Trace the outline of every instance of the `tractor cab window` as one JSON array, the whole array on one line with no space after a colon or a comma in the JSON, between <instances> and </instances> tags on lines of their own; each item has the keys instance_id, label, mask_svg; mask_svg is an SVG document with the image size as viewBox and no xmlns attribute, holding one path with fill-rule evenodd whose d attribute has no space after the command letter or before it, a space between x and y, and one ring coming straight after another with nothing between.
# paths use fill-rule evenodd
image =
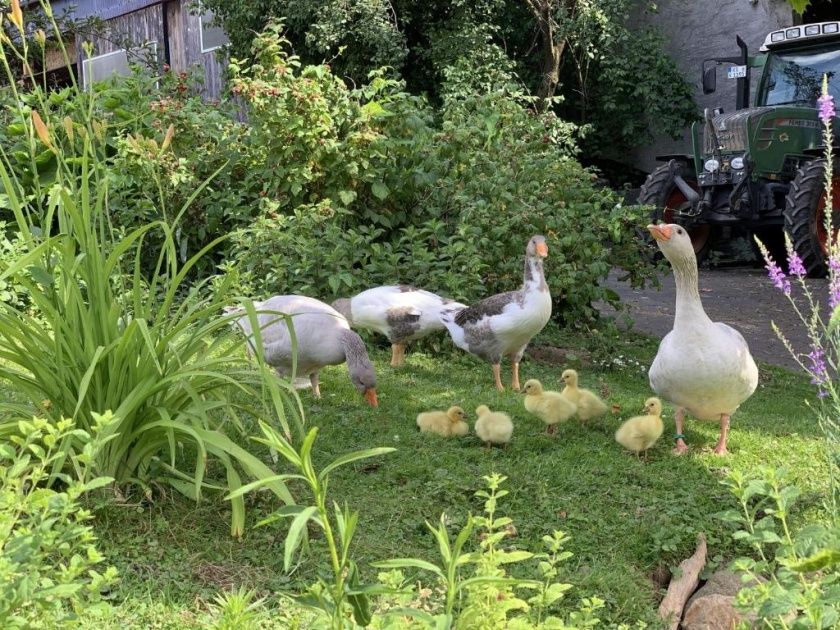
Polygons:
<instances>
[{"instance_id":1,"label":"tractor cab window","mask_svg":"<svg viewBox=\"0 0 840 630\"><path fill-rule=\"evenodd\" d=\"M840 49L811 49L807 51L785 52L771 52L768 56L764 77L757 105L789 105L816 106L816 101L821 92L822 77L825 73L828 77L829 91L836 100L840 100Z\"/></svg>"}]
</instances>

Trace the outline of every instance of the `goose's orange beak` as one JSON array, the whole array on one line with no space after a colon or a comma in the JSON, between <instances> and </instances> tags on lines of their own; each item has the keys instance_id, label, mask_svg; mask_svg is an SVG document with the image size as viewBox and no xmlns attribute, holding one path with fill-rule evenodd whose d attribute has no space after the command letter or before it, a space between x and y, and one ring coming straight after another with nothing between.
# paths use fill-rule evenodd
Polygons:
<instances>
[{"instance_id":1,"label":"goose's orange beak","mask_svg":"<svg viewBox=\"0 0 840 630\"><path fill-rule=\"evenodd\" d=\"M647 228L654 239L658 241L666 241L670 240L672 233L672 228L668 225L651 225L653 224L647 226Z\"/></svg>"},{"instance_id":2,"label":"goose's orange beak","mask_svg":"<svg viewBox=\"0 0 840 630\"><path fill-rule=\"evenodd\" d=\"M375 388L370 388L364 391L364 396L366 400L370 405L374 407L378 407L378 403L377 394Z\"/></svg>"},{"instance_id":3,"label":"goose's orange beak","mask_svg":"<svg viewBox=\"0 0 840 630\"><path fill-rule=\"evenodd\" d=\"M536 246L536 251L539 257L547 257L548 253L548 248L546 244L544 243L537 243Z\"/></svg>"}]
</instances>

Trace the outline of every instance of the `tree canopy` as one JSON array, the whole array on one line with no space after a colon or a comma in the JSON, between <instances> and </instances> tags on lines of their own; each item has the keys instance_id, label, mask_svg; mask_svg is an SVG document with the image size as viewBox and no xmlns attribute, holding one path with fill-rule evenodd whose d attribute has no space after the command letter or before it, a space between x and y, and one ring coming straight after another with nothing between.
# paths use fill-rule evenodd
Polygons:
<instances>
[{"instance_id":1,"label":"tree canopy","mask_svg":"<svg viewBox=\"0 0 840 630\"><path fill-rule=\"evenodd\" d=\"M696 114L690 87L663 49L663 36L648 25L631 26L631 10L638 6L633 0L355 0L256 0L246 3L232 3L225 0L203 0L230 35L233 56L247 56L252 38L270 19L282 19L295 52L306 63L328 62L337 74L358 85L374 69L389 65L405 82L410 92L427 95L433 102L441 102L450 90L486 90L502 83L514 84L539 98L544 107L552 107L560 117L581 126L581 146L585 160L621 160L628 150L649 141L651 132L679 133Z\"/></svg>"}]
</instances>

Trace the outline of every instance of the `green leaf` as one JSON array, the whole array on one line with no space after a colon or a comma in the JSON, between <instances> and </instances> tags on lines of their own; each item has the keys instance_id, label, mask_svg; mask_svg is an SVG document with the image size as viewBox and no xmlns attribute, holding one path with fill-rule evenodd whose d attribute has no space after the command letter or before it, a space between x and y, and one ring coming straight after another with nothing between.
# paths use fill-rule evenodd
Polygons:
<instances>
[{"instance_id":1,"label":"green leaf","mask_svg":"<svg viewBox=\"0 0 840 630\"><path fill-rule=\"evenodd\" d=\"M318 477L322 482L329 473L339 467L356 461L394 452L397 449L390 447L378 447L350 453L341 456L326 466L322 470Z\"/></svg>"},{"instance_id":2,"label":"green leaf","mask_svg":"<svg viewBox=\"0 0 840 630\"><path fill-rule=\"evenodd\" d=\"M379 102L375 101L371 101L363 105L361 109L364 113L371 117L375 117L380 116L384 114L387 115L386 111Z\"/></svg>"},{"instance_id":3,"label":"green leaf","mask_svg":"<svg viewBox=\"0 0 840 630\"><path fill-rule=\"evenodd\" d=\"M278 482L283 482L290 479L305 479L302 475L294 474L283 474L279 475L273 475L268 477L262 478L242 486L224 497L227 501L244 495L256 489Z\"/></svg>"},{"instance_id":4,"label":"green leaf","mask_svg":"<svg viewBox=\"0 0 840 630\"><path fill-rule=\"evenodd\" d=\"M307 522L317 513L317 507L313 506L309 506L297 515L290 526L285 542L284 559L284 569L287 573L291 566L292 558L302 539L302 535Z\"/></svg>"},{"instance_id":5,"label":"green leaf","mask_svg":"<svg viewBox=\"0 0 840 630\"><path fill-rule=\"evenodd\" d=\"M386 184L382 182L374 182L371 187L371 190L374 196L383 201L389 194L389 190Z\"/></svg>"},{"instance_id":6,"label":"green leaf","mask_svg":"<svg viewBox=\"0 0 840 630\"><path fill-rule=\"evenodd\" d=\"M791 563L787 565L790 569L799 573L807 573L817 571L840 564L840 549L826 549L818 552L804 559Z\"/></svg>"},{"instance_id":7,"label":"green leaf","mask_svg":"<svg viewBox=\"0 0 840 630\"><path fill-rule=\"evenodd\" d=\"M338 194L340 199L345 206L349 205L356 199L357 195L356 191L348 190L341 190Z\"/></svg>"},{"instance_id":8,"label":"green leaf","mask_svg":"<svg viewBox=\"0 0 840 630\"><path fill-rule=\"evenodd\" d=\"M89 492L96 489L107 486L115 480L111 477L99 477L94 479L93 479L84 484L83 489L84 492Z\"/></svg>"},{"instance_id":9,"label":"green leaf","mask_svg":"<svg viewBox=\"0 0 840 630\"><path fill-rule=\"evenodd\" d=\"M374 567L387 569L402 568L416 568L434 573L444 579L444 575L440 568L433 564L423 560L412 558L397 558L373 563Z\"/></svg>"},{"instance_id":10,"label":"green leaf","mask_svg":"<svg viewBox=\"0 0 840 630\"><path fill-rule=\"evenodd\" d=\"M509 552L503 551L498 551L497 556L498 560L501 564L521 562L530 559L535 554L525 551L513 551Z\"/></svg>"},{"instance_id":11,"label":"green leaf","mask_svg":"<svg viewBox=\"0 0 840 630\"><path fill-rule=\"evenodd\" d=\"M459 582L457 587L460 591L472 585L485 584L490 584L512 586L523 586L538 587L542 584L536 580L519 579L507 577L485 576L476 576Z\"/></svg>"},{"instance_id":12,"label":"green leaf","mask_svg":"<svg viewBox=\"0 0 840 630\"><path fill-rule=\"evenodd\" d=\"M372 615L369 598L367 594L351 589L358 589L360 586L358 570L355 562L350 561L348 574L348 578L346 584L348 588L347 599L353 610L353 615L356 623L365 628L372 620Z\"/></svg>"}]
</instances>

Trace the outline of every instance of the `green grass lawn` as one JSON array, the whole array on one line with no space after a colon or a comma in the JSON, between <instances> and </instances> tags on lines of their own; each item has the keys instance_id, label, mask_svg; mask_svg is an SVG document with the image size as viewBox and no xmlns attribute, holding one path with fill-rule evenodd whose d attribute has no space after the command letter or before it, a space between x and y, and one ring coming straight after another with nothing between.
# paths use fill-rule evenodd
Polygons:
<instances>
[{"instance_id":1,"label":"green grass lawn","mask_svg":"<svg viewBox=\"0 0 840 630\"><path fill-rule=\"evenodd\" d=\"M686 435L692 452L686 457L672 457L673 410L665 407L666 431L645 462L623 452L612 436L623 418L638 414L649 392L646 370L656 346L648 340L632 339L593 365L588 360L579 366L583 386L610 392L607 399L621 411L586 425L563 424L555 437L546 436L541 422L524 411L521 394L495 391L489 366L463 354L410 353L406 367L396 370L388 367L388 352L380 348L371 354L379 372L379 409L370 409L352 387L343 366L322 372L322 400L314 401L308 391L301 392L310 425L320 426L316 459L321 466L344 452L377 446L396 446L396 453L340 469L331 477L330 496L362 512L353 555L372 577L371 562L402 555L436 560L436 545L423 524L446 513L453 530L463 524L468 512L479 513L482 503L473 494L484 486L482 476L495 472L507 475L510 494L501 501L500 512L513 518L518 534L510 543L535 552L541 549L541 537L558 528L570 534L572 556L561 579L575 585L563 604L574 607L581 597L596 595L606 600L605 622L656 622L655 612L661 592L652 575L678 563L692 552L698 532L707 534L711 569L742 552L731 539L732 530L713 515L736 504L719 481L728 469L753 470L762 465L785 466L804 493L797 511L798 523L821 518L827 473L819 430L805 402L815 393L804 377L762 365L760 388L733 418L729 457L719 458L709 452L717 437L717 425L688 420ZM221 590L242 585L253 587L275 607L277 591L300 588L327 566L319 539L289 576L282 571L283 531L279 525L249 530L241 541L230 539L228 506L211 496L198 505L170 493L152 504L106 505L98 509L95 525L104 552L120 571L122 580L112 600L119 607L110 620L90 621L98 627L201 627L206 603ZM460 403L470 415L481 402L510 413L516 426L509 448L485 450L474 435L455 441L417 433L414 417L421 411ZM563 366L526 359L522 366L523 380L535 377L554 388ZM277 507L266 492L249 498L249 526ZM538 341L565 347L592 346L591 342L554 331ZM520 577L535 577L535 567L525 562L515 570ZM292 488L305 501L302 488Z\"/></svg>"}]
</instances>

